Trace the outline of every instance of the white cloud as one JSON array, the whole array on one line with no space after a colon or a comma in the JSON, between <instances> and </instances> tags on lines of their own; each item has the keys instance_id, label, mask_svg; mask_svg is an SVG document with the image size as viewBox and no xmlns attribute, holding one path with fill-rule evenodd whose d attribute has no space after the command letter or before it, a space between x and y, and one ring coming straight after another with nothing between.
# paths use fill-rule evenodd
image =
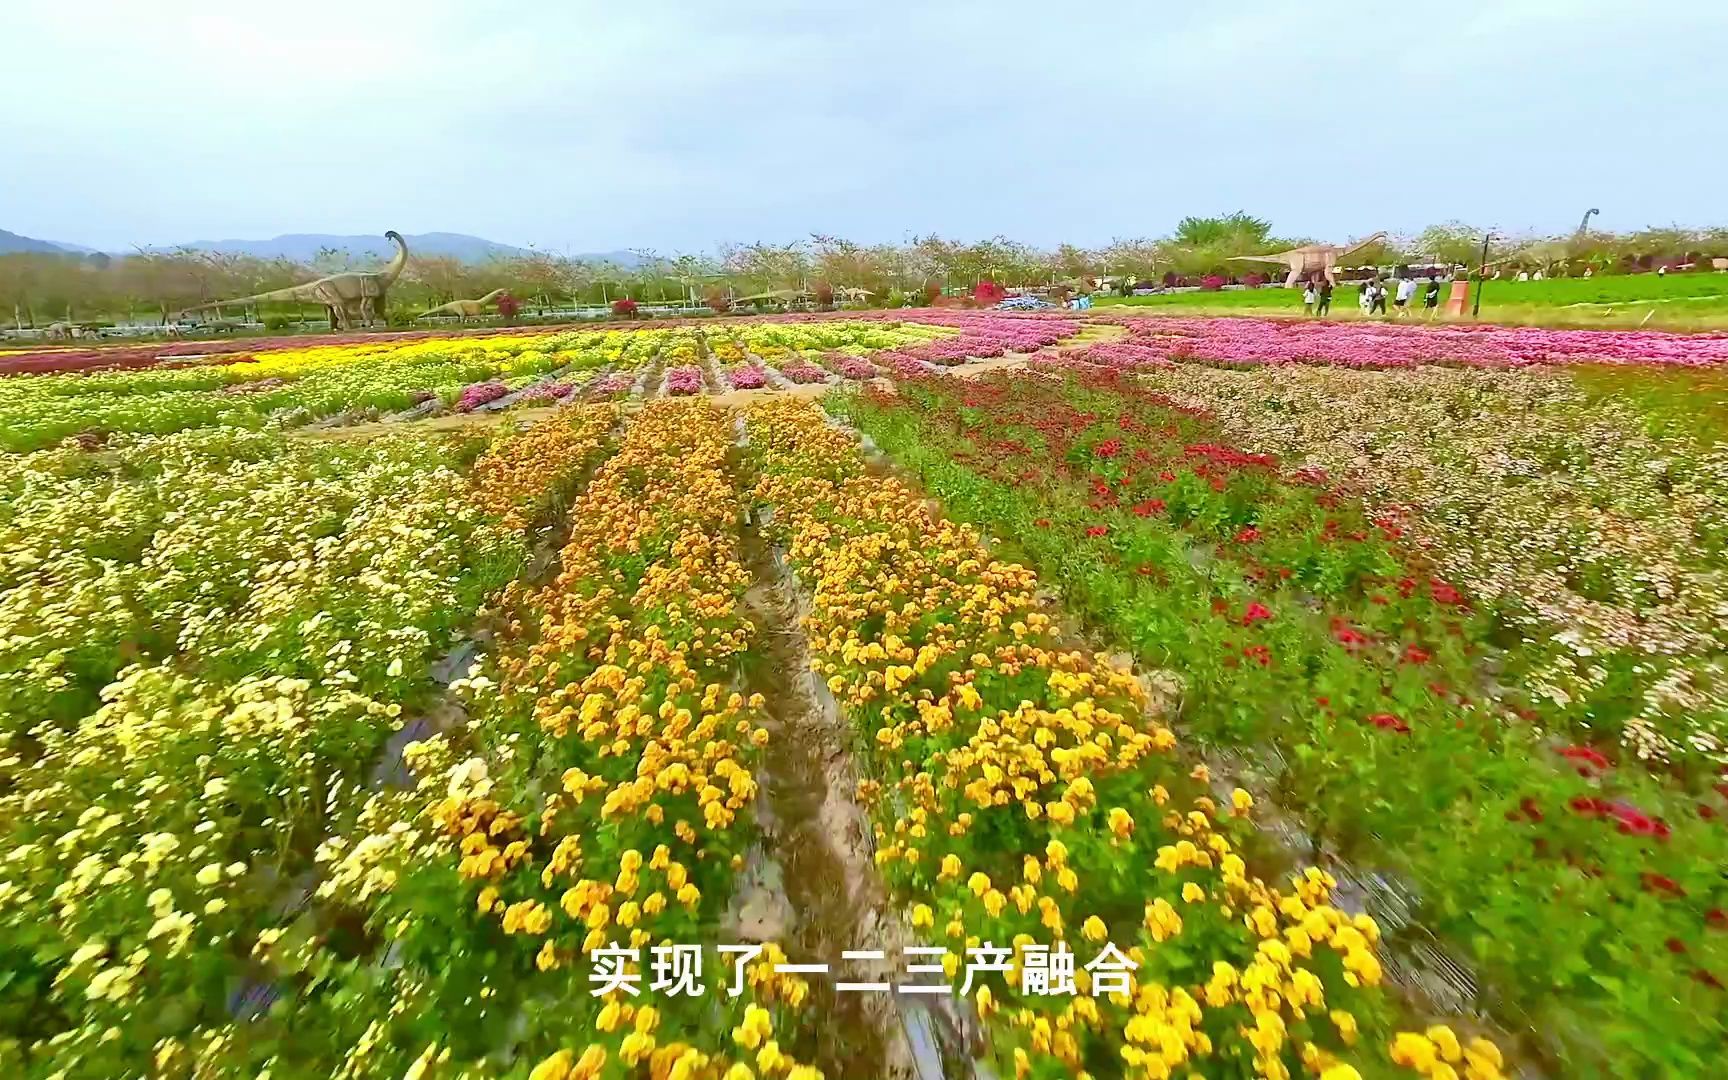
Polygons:
<instances>
[{"instance_id":1,"label":"white cloud","mask_svg":"<svg viewBox=\"0 0 1728 1080\"><path fill-rule=\"evenodd\" d=\"M0 100L29 102L9 115L0 180L0 228L102 245L308 230L455 229L555 247L702 247L720 239L789 238L817 228L891 239L910 229L1090 241L1165 230L1180 214L1247 206L1292 232L1341 235L1453 216L1543 227L1575 219L1579 199L1601 203L1605 222L1703 218L1721 211L1706 189L1725 164L1707 76L1728 44L1728 4L1671 0L1661 15L1614 0L1467 0L1456 4L1330 8L1256 0L1221 6L1138 5L1052 9L1040 0L964 0L909 8L821 3L494 6L438 0L409 3L300 0L291 15L200 0L76 4L76 19L39 3L8 17L9 62L0 69Z\"/></svg>"}]
</instances>

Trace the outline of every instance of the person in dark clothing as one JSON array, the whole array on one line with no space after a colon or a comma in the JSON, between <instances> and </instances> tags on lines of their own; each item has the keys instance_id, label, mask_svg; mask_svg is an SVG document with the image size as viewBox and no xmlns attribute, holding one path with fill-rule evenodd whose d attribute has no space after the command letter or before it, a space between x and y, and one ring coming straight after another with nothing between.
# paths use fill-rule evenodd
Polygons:
<instances>
[{"instance_id":1,"label":"person in dark clothing","mask_svg":"<svg viewBox=\"0 0 1728 1080\"><path fill-rule=\"evenodd\" d=\"M1383 315L1387 314L1387 290L1384 284L1377 280L1372 285L1372 301L1370 307L1370 315L1377 312Z\"/></svg>"},{"instance_id":2,"label":"person in dark clothing","mask_svg":"<svg viewBox=\"0 0 1728 1080\"><path fill-rule=\"evenodd\" d=\"M1315 313L1317 317L1325 317L1329 312L1334 287L1332 282L1328 277L1320 282L1318 293L1318 299Z\"/></svg>"},{"instance_id":3,"label":"person in dark clothing","mask_svg":"<svg viewBox=\"0 0 1728 1080\"><path fill-rule=\"evenodd\" d=\"M1437 276L1430 278L1424 297L1425 317L1431 320L1434 316L1437 310L1440 291L1440 284Z\"/></svg>"}]
</instances>

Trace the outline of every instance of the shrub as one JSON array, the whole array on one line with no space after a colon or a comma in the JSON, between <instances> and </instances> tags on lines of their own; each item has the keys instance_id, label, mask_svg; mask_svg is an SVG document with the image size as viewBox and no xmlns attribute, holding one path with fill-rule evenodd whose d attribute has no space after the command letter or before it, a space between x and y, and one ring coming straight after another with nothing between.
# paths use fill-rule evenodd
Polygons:
<instances>
[{"instance_id":1,"label":"shrub","mask_svg":"<svg viewBox=\"0 0 1728 1080\"><path fill-rule=\"evenodd\" d=\"M636 318L638 310L638 303L632 299L622 298L612 302L612 311L615 316L622 318Z\"/></svg>"},{"instance_id":2,"label":"shrub","mask_svg":"<svg viewBox=\"0 0 1728 1080\"><path fill-rule=\"evenodd\" d=\"M1214 274L1209 274L1202 279L1201 288L1206 291L1220 291L1227 282L1226 278L1220 275Z\"/></svg>"},{"instance_id":3,"label":"shrub","mask_svg":"<svg viewBox=\"0 0 1728 1080\"><path fill-rule=\"evenodd\" d=\"M832 309L834 302L834 289L830 283L824 281L818 283L813 290L814 299L819 307L823 309Z\"/></svg>"},{"instance_id":4,"label":"shrub","mask_svg":"<svg viewBox=\"0 0 1728 1080\"><path fill-rule=\"evenodd\" d=\"M521 306L520 302L507 292L497 299L496 304L500 316L507 321L515 318Z\"/></svg>"},{"instance_id":5,"label":"shrub","mask_svg":"<svg viewBox=\"0 0 1728 1080\"><path fill-rule=\"evenodd\" d=\"M987 279L976 284L973 293L973 299L980 305L994 305L1006 297L1006 290L998 283Z\"/></svg>"}]
</instances>

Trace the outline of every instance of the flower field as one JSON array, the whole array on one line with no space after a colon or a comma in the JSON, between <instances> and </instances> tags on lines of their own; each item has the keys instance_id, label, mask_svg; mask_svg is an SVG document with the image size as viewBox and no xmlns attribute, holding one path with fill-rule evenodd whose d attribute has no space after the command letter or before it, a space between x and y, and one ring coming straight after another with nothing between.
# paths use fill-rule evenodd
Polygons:
<instances>
[{"instance_id":1,"label":"flower field","mask_svg":"<svg viewBox=\"0 0 1728 1080\"><path fill-rule=\"evenodd\" d=\"M868 1076L1457 1078L1708 1075L1728 1054L1728 697L1727 426L1714 337L1038 316L933 309L889 317L726 319L581 330L352 340L0 378L0 1062L19 1077L471 1077L731 1080Z\"/></svg>"},{"instance_id":2,"label":"flower field","mask_svg":"<svg viewBox=\"0 0 1728 1080\"><path fill-rule=\"evenodd\" d=\"M0 379L0 450L25 451L52 445L70 436L96 441L116 432L161 434L212 426L281 430L317 423L349 423L384 418L419 408L460 412L617 396L625 385L659 389L669 372L735 356L742 389L759 389L771 381L764 366L776 359L807 366L810 358L834 352L854 356L882 350L928 350L947 340L999 351L1011 343L1030 352L1075 332L1073 325L979 316L956 325L903 324L884 320L762 322L717 332L679 326L445 337L358 339L332 345L262 349L242 356L220 351L166 361L164 347L153 347L141 358L125 350L83 350L88 366L112 352L110 367ZM667 394L690 394L701 390L685 372L664 389ZM714 387L734 386L729 376Z\"/></svg>"}]
</instances>

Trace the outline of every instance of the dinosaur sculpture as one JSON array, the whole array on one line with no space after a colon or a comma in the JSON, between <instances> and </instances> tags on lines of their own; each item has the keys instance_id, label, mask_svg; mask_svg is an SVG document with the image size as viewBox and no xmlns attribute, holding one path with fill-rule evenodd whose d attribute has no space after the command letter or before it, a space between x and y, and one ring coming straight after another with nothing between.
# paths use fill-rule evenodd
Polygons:
<instances>
[{"instance_id":1,"label":"dinosaur sculpture","mask_svg":"<svg viewBox=\"0 0 1728 1080\"><path fill-rule=\"evenodd\" d=\"M399 277L407 261L408 249L403 237L393 229L383 234L397 245L398 251L382 270L373 272L350 271L334 274L303 284L245 297L201 304L185 309L181 314L225 306L250 304L271 301L315 302L325 305L331 312L338 329L351 329L358 323L370 326L374 320L383 321L387 290Z\"/></svg>"},{"instance_id":2,"label":"dinosaur sculpture","mask_svg":"<svg viewBox=\"0 0 1728 1080\"><path fill-rule=\"evenodd\" d=\"M432 308L416 316L417 320L443 313L458 315L464 322L469 318L482 317L485 313L485 308L506 294L506 289L496 289L477 299L472 300L458 299Z\"/></svg>"},{"instance_id":3,"label":"dinosaur sculpture","mask_svg":"<svg viewBox=\"0 0 1728 1080\"><path fill-rule=\"evenodd\" d=\"M1276 253L1230 257L1232 261L1245 261L1282 264L1290 269L1284 285L1292 286L1303 277L1318 273L1336 285L1335 271L1339 260L1386 238L1386 232L1378 232L1352 245L1311 244Z\"/></svg>"}]
</instances>

